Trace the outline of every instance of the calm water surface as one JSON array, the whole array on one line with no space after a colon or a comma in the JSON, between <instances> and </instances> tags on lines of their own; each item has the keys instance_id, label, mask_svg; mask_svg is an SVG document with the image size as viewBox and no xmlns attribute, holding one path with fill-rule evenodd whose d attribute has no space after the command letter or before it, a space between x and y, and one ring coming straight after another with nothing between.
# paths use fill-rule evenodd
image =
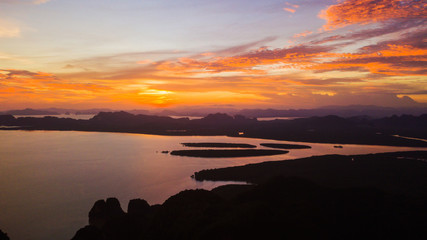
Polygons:
<instances>
[{"instance_id":1,"label":"calm water surface","mask_svg":"<svg viewBox=\"0 0 427 240\"><path fill-rule=\"evenodd\" d=\"M193 172L205 169L241 165L266 161L280 160L335 153L342 154L359 154L409 150L415 150L418 148L355 145L340 144L343 149L333 148L334 144L320 144L310 143L313 149L291 150L289 154L265 157L230 158L210 159L183 157L160 153L160 151L182 149L181 142L218 142L247 143L257 145L261 143L296 143L294 142L239 138L232 138L221 136L210 137L200 136L187 136L183 137L114 133L42 131L0 131L0 229L8 233L12 240L70 239L79 228L85 226L88 220L88 212L96 200L114 196L120 200L126 212L128 200L136 198L143 198L151 204L163 203L166 199L182 190L200 188L211 189L225 182L197 182L190 178Z\"/></svg>"}]
</instances>

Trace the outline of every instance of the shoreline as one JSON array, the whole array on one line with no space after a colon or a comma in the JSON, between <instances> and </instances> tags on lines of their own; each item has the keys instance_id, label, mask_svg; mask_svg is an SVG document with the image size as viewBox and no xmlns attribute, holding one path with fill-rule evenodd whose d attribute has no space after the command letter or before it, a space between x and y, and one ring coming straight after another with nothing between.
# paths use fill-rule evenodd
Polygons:
<instances>
[{"instance_id":1,"label":"shoreline","mask_svg":"<svg viewBox=\"0 0 427 240\"><path fill-rule=\"evenodd\" d=\"M243 181L258 184L274 176L284 175L294 177L307 178L315 182L325 184L336 187L354 181L369 185L369 178L374 182L383 177L381 184L385 184L389 188L398 188L399 180L403 181L414 176L408 176L403 169L407 168L409 172L413 172L417 174L427 182L427 151L397 151L392 152L356 155L341 155L337 154L327 155L321 155L289 160L273 161L269 161L245 165L213 169L206 169L194 173L194 178L198 181ZM396 172L401 172L403 179L399 179ZM391 186L389 181L396 181L396 186ZM425 189L424 193L427 195L427 185L421 187ZM346 183L337 180L341 178L346 179ZM389 180L388 174L395 177ZM371 171L376 169L381 169L381 171ZM362 176L367 179L358 179ZM406 191L400 188L399 191ZM361 174L361 170L366 171ZM354 174L357 172L362 175Z\"/></svg>"},{"instance_id":2,"label":"shoreline","mask_svg":"<svg viewBox=\"0 0 427 240\"><path fill-rule=\"evenodd\" d=\"M347 142L325 141L320 142L316 141L312 141L296 140L280 138L254 137L250 136L238 135L216 134L179 134L157 133L142 132L128 131L113 131L81 130L77 130L69 129L71 130L53 129L27 129L20 127L11 129L7 128L0 128L0 131L29 131L27 132L36 131L47 131L70 132L109 133L128 134L159 136L171 136L175 137L192 136L221 136L233 138L252 139L280 141L310 144L308 143L321 144L327 144L350 145L358 145L377 146L400 147L406 147L423 148L427 149L427 145L425 146L411 145L402 145L384 144L368 143L370 142L364 143ZM417 142L425 142L420 140L410 139Z\"/></svg>"},{"instance_id":3,"label":"shoreline","mask_svg":"<svg viewBox=\"0 0 427 240\"><path fill-rule=\"evenodd\" d=\"M417 117L411 116L394 117L370 120L362 118L344 118L336 116L314 117L289 120L260 121L242 116L233 117L226 114L211 114L203 118L191 120L187 118L177 119L169 117L146 115L136 115L121 111L123 112L102 112L87 120L79 120L68 118L47 117L43 118L26 117L22 118L16 118L11 115L0 115L0 126L13 126L15 130L50 130L67 131L71 130L80 131L109 132L134 133L171 136L222 136L267 139L273 140L302 142L344 144L420 147L427 147L427 142L415 138L427 139L427 130L425 123L427 119L427 114L421 115ZM396 135L404 136L407 138L397 138Z\"/></svg>"}]
</instances>

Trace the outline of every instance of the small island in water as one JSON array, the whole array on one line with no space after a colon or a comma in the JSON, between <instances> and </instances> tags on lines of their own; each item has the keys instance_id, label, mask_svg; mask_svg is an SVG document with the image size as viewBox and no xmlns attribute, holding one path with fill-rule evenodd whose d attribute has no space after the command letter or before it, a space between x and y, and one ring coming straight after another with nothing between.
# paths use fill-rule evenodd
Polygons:
<instances>
[{"instance_id":1,"label":"small island in water","mask_svg":"<svg viewBox=\"0 0 427 240\"><path fill-rule=\"evenodd\" d=\"M187 147L196 147L215 148L256 148L256 146L254 145L242 143L216 143L204 142L202 143L180 143L183 145Z\"/></svg>"},{"instance_id":2,"label":"small island in water","mask_svg":"<svg viewBox=\"0 0 427 240\"><path fill-rule=\"evenodd\" d=\"M288 153L288 151L279 150L257 149L231 149L221 150L207 149L205 150L175 150L170 153L171 155L182 156L192 157L215 158L220 158L241 157L264 156L284 154Z\"/></svg>"},{"instance_id":3,"label":"small island in water","mask_svg":"<svg viewBox=\"0 0 427 240\"><path fill-rule=\"evenodd\" d=\"M290 144L286 144L268 143L261 143L260 145L265 147L281 149L309 149L312 147L307 145Z\"/></svg>"}]
</instances>

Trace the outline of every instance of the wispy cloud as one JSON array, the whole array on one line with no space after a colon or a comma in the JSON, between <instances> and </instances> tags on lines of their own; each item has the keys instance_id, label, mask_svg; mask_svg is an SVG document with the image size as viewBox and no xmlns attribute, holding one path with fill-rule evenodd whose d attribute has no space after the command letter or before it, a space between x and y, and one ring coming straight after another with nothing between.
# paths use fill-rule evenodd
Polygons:
<instances>
[{"instance_id":1,"label":"wispy cloud","mask_svg":"<svg viewBox=\"0 0 427 240\"><path fill-rule=\"evenodd\" d=\"M265 72L262 70L254 68L254 67L262 65L267 65L283 63L298 64L302 64L315 58L324 57L331 54L327 53L334 48L333 47L323 46L316 46L300 45L287 48L279 49L269 49L263 48L240 55L217 58L212 58L209 60L198 60L190 58L180 58L177 62L167 61L158 65L159 69L168 71L192 73L211 72L243 72L260 74Z\"/></svg>"},{"instance_id":2,"label":"wispy cloud","mask_svg":"<svg viewBox=\"0 0 427 240\"><path fill-rule=\"evenodd\" d=\"M285 3L285 4L291 7L295 8L299 8L299 5L290 3L288 2Z\"/></svg>"},{"instance_id":3,"label":"wispy cloud","mask_svg":"<svg viewBox=\"0 0 427 240\"><path fill-rule=\"evenodd\" d=\"M297 8L299 8L299 5L294 4L287 2L284 4L288 6L289 7L285 7L282 9L291 13L295 13Z\"/></svg>"},{"instance_id":4,"label":"wispy cloud","mask_svg":"<svg viewBox=\"0 0 427 240\"><path fill-rule=\"evenodd\" d=\"M202 53L200 55L205 57L206 56L226 56L244 53L254 48L259 48L260 44L262 46L277 39L278 38L274 36L270 36L270 37L263 38L263 39L251 42L238 45L221 49Z\"/></svg>"},{"instance_id":5,"label":"wispy cloud","mask_svg":"<svg viewBox=\"0 0 427 240\"><path fill-rule=\"evenodd\" d=\"M52 0L33 0L32 2L33 4L37 4L37 5L46 3Z\"/></svg>"},{"instance_id":6,"label":"wispy cloud","mask_svg":"<svg viewBox=\"0 0 427 240\"><path fill-rule=\"evenodd\" d=\"M282 9L291 13L295 13L297 11L294 9L288 8L284 8Z\"/></svg>"},{"instance_id":7,"label":"wispy cloud","mask_svg":"<svg viewBox=\"0 0 427 240\"><path fill-rule=\"evenodd\" d=\"M313 32L308 30L303 32L302 32L294 35L293 38L296 38L305 37L311 34L313 34Z\"/></svg>"}]
</instances>

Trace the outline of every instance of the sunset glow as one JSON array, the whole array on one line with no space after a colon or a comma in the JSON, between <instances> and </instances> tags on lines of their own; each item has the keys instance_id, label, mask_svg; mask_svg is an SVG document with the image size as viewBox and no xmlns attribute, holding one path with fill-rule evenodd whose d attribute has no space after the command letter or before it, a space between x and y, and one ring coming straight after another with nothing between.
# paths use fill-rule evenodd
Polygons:
<instances>
[{"instance_id":1,"label":"sunset glow","mask_svg":"<svg viewBox=\"0 0 427 240\"><path fill-rule=\"evenodd\" d=\"M29 107L108 108L132 109L137 108L191 106L230 106L238 108L310 108L328 105L365 104L387 106L416 106L427 103L427 2L417 0L336 0L246 1L239 0L225 1L158 0L142 1L128 0L122 1L0 0L0 110Z\"/></svg>"}]
</instances>

